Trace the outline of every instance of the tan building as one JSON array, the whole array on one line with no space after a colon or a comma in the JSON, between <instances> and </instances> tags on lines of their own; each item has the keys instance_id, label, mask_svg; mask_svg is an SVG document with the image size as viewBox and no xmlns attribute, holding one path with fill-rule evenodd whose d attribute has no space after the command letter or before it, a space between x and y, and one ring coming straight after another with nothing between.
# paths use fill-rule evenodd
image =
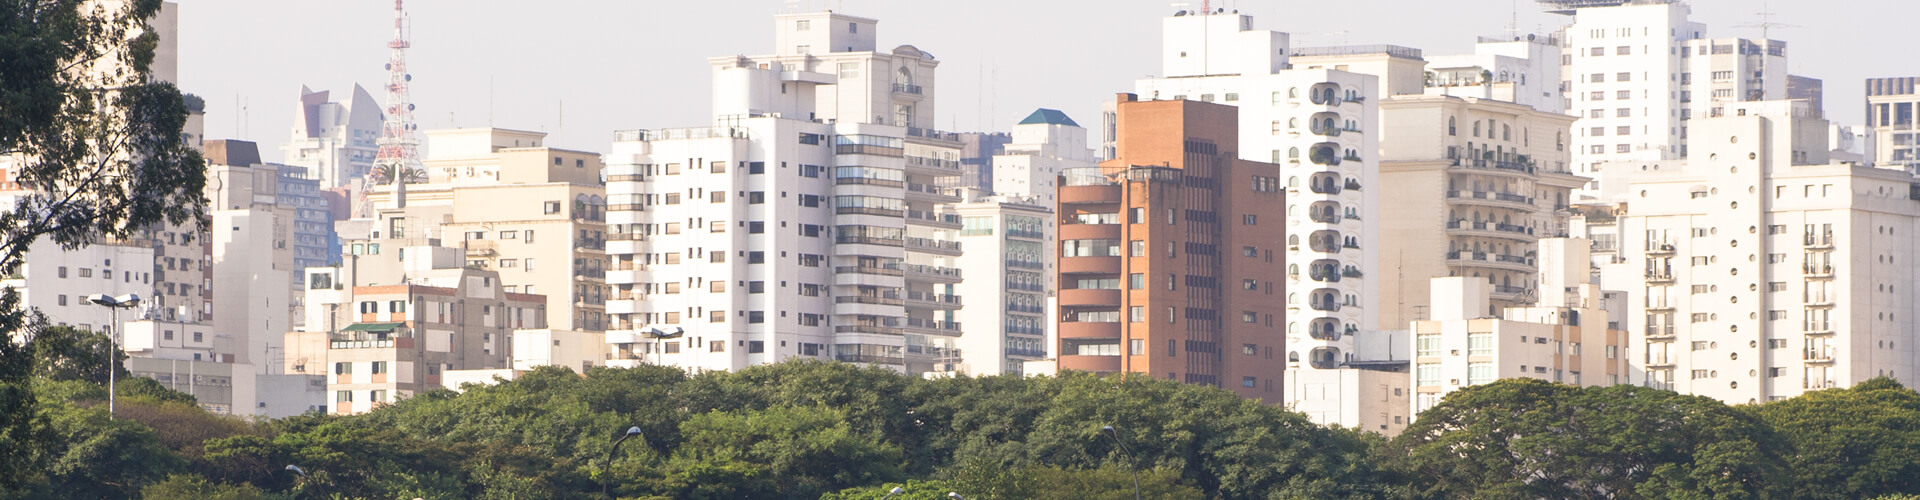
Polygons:
<instances>
[{"instance_id":1,"label":"tan building","mask_svg":"<svg viewBox=\"0 0 1920 500\"><path fill-rule=\"evenodd\" d=\"M1502 101L1431 95L1394 96L1382 101L1381 157L1382 232L1393 236L1379 240L1383 265L1373 278L1380 284L1382 325L1401 325L1430 317L1424 312L1429 302L1428 278L1453 276L1480 278L1492 284L1489 315L1502 308L1533 304L1544 297L1535 287L1539 239L1568 236L1569 194L1587 179L1569 174L1569 127L1575 118ZM1304 189L1338 191L1329 180L1313 177Z\"/></svg>"},{"instance_id":2,"label":"tan building","mask_svg":"<svg viewBox=\"0 0 1920 500\"><path fill-rule=\"evenodd\" d=\"M1134 95L1122 94L1118 104L1118 156L1093 169L1069 169L1062 178L1058 215L1059 266L1059 369L1139 373L1197 384L1228 388L1245 397L1281 402L1285 349L1285 286L1282 218L1271 212L1284 204L1276 165L1238 159L1238 111L1236 107L1193 101L1137 101Z\"/></svg>"},{"instance_id":3,"label":"tan building","mask_svg":"<svg viewBox=\"0 0 1920 500\"><path fill-rule=\"evenodd\" d=\"M404 203L397 199L392 185L380 186L369 197L378 214L359 235L343 228L341 234L351 249L355 239L370 238L361 243L410 246L436 241L441 245L465 249L465 265L498 271L506 292L546 295L553 328L603 332L608 326L604 303L608 300L605 213L607 208L599 154L545 147L544 133L484 128L427 131L429 155L425 159L426 182L405 185Z\"/></svg>"},{"instance_id":4,"label":"tan building","mask_svg":"<svg viewBox=\"0 0 1920 500\"><path fill-rule=\"evenodd\" d=\"M287 333L286 373L325 374L331 401L328 412L338 414L363 413L377 406L440 387L442 374L449 370L500 369L511 367L513 330L545 328L546 297L508 292L494 271L459 266L457 250L431 247L390 249L395 253L357 256L341 267L309 269L308 313L325 319L309 318L309 326L324 325L325 329ZM359 261L397 260L400 253L412 254L411 259L442 265L428 269L403 271L401 279L366 279L381 274L357 267Z\"/></svg>"}]
</instances>

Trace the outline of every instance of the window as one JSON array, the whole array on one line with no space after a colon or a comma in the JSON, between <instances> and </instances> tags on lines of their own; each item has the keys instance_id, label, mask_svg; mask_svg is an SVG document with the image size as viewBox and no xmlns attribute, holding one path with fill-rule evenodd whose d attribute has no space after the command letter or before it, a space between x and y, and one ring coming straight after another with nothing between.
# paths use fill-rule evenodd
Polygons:
<instances>
[{"instance_id":1,"label":"window","mask_svg":"<svg viewBox=\"0 0 1920 500\"><path fill-rule=\"evenodd\" d=\"M1416 386L1437 386L1442 385L1442 366L1438 363L1421 363L1416 368Z\"/></svg>"},{"instance_id":2,"label":"window","mask_svg":"<svg viewBox=\"0 0 1920 500\"><path fill-rule=\"evenodd\" d=\"M1494 380L1494 370L1491 362L1468 362L1468 385L1478 385L1490 383Z\"/></svg>"},{"instance_id":3,"label":"window","mask_svg":"<svg viewBox=\"0 0 1920 500\"><path fill-rule=\"evenodd\" d=\"M1249 388L1256 387L1257 382L1255 377L1248 376L1244 376L1242 380L1242 387Z\"/></svg>"},{"instance_id":4,"label":"window","mask_svg":"<svg viewBox=\"0 0 1920 500\"><path fill-rule=\"evenodd\" d=\"M346 391L337 391L336 400L338 402L349 403L353 402L353 395L352 391Z\"/></svg>"},{"instance_id":5,"label":"window","mask_svg":"<svg viewBox=\"0 0 1920 500\"><path fill-rule=\"evenodd\" d=\"M1617 55L1630 55L1631 51L1630 46L1617 46L1615 53Z\"/></svg>"},{"instance_id":6,"label":"window","mask_svg":"<svg viewBox=\"0 0 1920 500\"><path fill-rule=\"evenodd\" d=\"M1141 339L1131 339L1129 342L1129 348L1128 355L1145 355L1145 341Z\"/></svg>"},{"instance_id":7,"label":"window","mask_svg":"<svg viewBox=\"0 0 1920 500\"><path fill-rule=\"evenodd\" d=\"M349 375L353 373L353 364L349 362L336 362L334 365L334 374L339 375Z\"/></svg>"},{"instance_id":8,"label":"window","mask_svg":"<svg viewBox=\"0 0 1920 500\"><path fill-rule=\"evenodd\" d=\"M370 373L375 374L383 374L388 373L387 366L387 362L383 361L376 361L369 363L371 367Z\"/></svg>"},{"instance_id":9,"label":"window","mask_svg":"<svg viewBox=\"0 0 1920 500\"><path fill-rule=\"evenodd\" d=\"M1140 273L1131 273L1128 278L1128 289L1133 290L1139 290L1144 289L1144 274Z\"/></svg>"},{"instance_id":10,"label":"window","mask_svg":"<svg viewBox=\"0 0 1920 500\"><path fill-rule=\"evenodd\" d=\"M1416 357L1441 356L1441 336L1437 334L1424 334L1416 336Z\"/></svg>"},{"instance_id":11,"label":"window","mask_svg":"<svg viewBox=\"0 0 1920 500\"><path fill-rule=\"evenodd\" d=\"M1247 226L1257 225L1257 216L1253 214L1244 214L1243 217L1243 225L1249 225Z\"/></svg>"},{"instance_id":12,"label":"window","mask_svg":"<svg viewBox=\"0 0 1920 500\"><path fill-rule=\"evenodd\" d=\"M1145 322L1146 320L1145 314L1143 306L1129 306L1129 322Z\"/></svg>"},{"instance_id":13,"label":"window","mask_svg":"<svg viewBox=\"0 0 1920 500\"><path fill-rule=\"evenodd\" d=\"M1469 332L1468 337L1468 354L1472 356L1484 356L1493 354L1493 336L1492 332Z\"/></svg>"}]
</instances>

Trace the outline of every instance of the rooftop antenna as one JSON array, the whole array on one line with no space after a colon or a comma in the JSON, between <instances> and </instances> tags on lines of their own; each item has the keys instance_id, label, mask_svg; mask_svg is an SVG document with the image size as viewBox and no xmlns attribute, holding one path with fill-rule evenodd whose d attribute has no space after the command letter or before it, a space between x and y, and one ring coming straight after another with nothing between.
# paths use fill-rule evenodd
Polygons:
<instances>
[{"instance_id":1,"label":"rooftop antenna","mask_svg":"<svg viewBox=\"0 0 1920 500\"><path fill-rule=\"evenodd\" d=\"M1749 23L1735 26L1741 28L1759 28L1762 32L1762 43L1764 44L1770 40L1769 34L1771 28L1797 28L1802 26L1790 24L1772 22L1771 18L1777 14L1767 11L1768 7L1766 3L1763 3L1762 11L1755 13L1762 20L1757 23Z\"/></svg>"}]
</instances>

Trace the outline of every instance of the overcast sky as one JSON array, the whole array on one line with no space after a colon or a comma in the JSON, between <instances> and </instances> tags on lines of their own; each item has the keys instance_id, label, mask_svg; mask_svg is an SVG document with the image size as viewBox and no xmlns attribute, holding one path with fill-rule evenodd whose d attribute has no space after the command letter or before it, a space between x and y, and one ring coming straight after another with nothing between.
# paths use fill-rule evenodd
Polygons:
<instances>
[{"instance_id":1,"label":"overcast sky","mask_svg":"<svg viewBox=\"0 0 1920 500\"><path fill-rule=\"evenodd\" d=\"M878 19L881 49L910 43L940 59L936 128L958 131L1004 130L1037 107L1059 108L1087 127L1098 122L1099 102L1132 87L1132 80L1158 72L1159 19L1177 9L1168 0L534 0L409 0L414 31L409 56L421 129L493 126L549 132L554 147L605 152L616 129L702 126L710 122L709 56L771 53L773 15L787 9L833 10ZM207 100L206 137L257 140L266 159L280 159L301 85L333 90L337 99L358 82L381 101L393 3L383 0L177 0L181 6L180 85ZM1430 55L1469 52L1476 36L1505 34L1516 18L1522 32L1550 32L1570 18L1541 13L1532 0L1215 0L1254 16L1256 28L1290 32L1295 46L1386 43L1420 48ZM1788 42L1791 72L1825 80L1828 117L1847 124L1862 120L1863 78L1920 75L1920 34L1910 26L1920 8L1915 0L1780 0L1768 5L1777 26L1770 35ZM1692 18L1708 24L1708 37L1758 37L1761 2L1750 0L1695 0Z\"/></svg>"}]
</instances>

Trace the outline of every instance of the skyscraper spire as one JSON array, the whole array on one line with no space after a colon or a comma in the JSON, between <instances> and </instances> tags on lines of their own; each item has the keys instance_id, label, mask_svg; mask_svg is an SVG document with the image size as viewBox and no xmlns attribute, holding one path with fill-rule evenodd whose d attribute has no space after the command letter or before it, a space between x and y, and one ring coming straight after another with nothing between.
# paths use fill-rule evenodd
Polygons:
<instances>
[{"instance_id":1,"label":"skyscraper spire","mask_svg":"<svg viewBox=\"0 0 1920 500\"><path fill-rule=\"evenodd\" d=\"M382 133L377 143L379 148L370 177L371 184L395 182L395 203L404 206L404 185L414 176L422 175L418 155L418 142L414 134L417 127L413 119L413 107L409 91L411 76L407 71L405 53L409 46L409 22L403 8L403 0L395 0L394 38L387 44L391 51L387 68L389 76Z\"/></svg>"}]
</instances>

